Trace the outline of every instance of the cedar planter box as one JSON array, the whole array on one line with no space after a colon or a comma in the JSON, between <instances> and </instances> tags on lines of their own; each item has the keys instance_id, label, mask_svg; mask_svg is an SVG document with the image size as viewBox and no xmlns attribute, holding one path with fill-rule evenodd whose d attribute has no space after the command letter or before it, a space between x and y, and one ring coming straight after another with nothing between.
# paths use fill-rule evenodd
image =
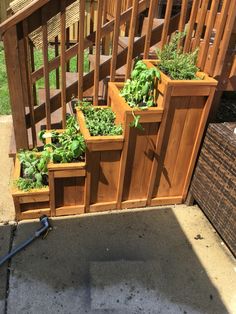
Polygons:
<instances>
[{"instance_id":1,"label":"cedar planter box","mask_svg":"<svg viewBox=\"0 0 236 314\"><path fill-rule=\"evenodd\" d=\"M15 186L13 182L13 185L11 191L15 207L16 219L18 221L25 219L32 219L41 217L42 215L46 215L51 216L50 206L49 201L49 186L41 189L33 189L29 191L25 192L20 190ZM20 161L16 155L14 172L13 177L13 181L19 179L21 175L21 166Z\"/></svg>"},{"instance_id":2,"label":"cedar planter box","mask_svg":"<svg viewBox=\"0 0 236 314\"><path fill-rule=\"evenodd\" d=\"M49 177L50 197L50 204L52 216L58 216L80 214L84 213L85 209L85 192L86 170L86 162L74 162L72 163L49 163L48 166ZM47 138L47 143L51 143L51 138ZM57 130L57 132L63 132L63 130Z\"/></svg>"},{"instance_id":3,"label":"cedar planter box","mask_svg":"<svg viewBox=\"0 0 236 314\"><path fill-rule=\"evenodd\" d=\"M157 101L158 105L164 108L164 113L162 125L164 134L162 144L159 151L160 156L157 169L155 181L152 184L152 194L148 201L148 205L159 205L181 203L185 201L191 178L199 149L214 94L217 83L217 81L211 78L206 74L201 72L197 73L201 80L171 80L168 76L161 72L161 79L158 85L158 97ZM149 67L156 65L158 61L145 61Z\"/></svg>"},{"instance_id":4,"label":"cedar planter box","mask_svg":"<svg viewBox=\"0 0 236 314\"><path fill-rule=\"evenodd\" d=\"M91 136L86 124L84 115L81 110L77 110L77 117L81 132L84 137L86 144L86 168L87 172L86 185L86 212L93 212L117 209L118 198L117 200L120 179L119 175L121 166L121 157L123 148L124 138L122 135L116 136ZM98 108L107 108L99 106Z\"/></svg>"},{"instance_id":5,"label":"cedar planter box","mask_svg":"<svg viewBox=\"0 0 236 314\"><path fill-rule=\"evenodd\" d=\"M119 206L126 208L141 207L146 206L148 197L150 193L150 185L151 179L155 174L154 169L154 165L156 162L156 150L158 142L158 135L163 114L163 109L161 106L157 107L151 107L145 110L133 110L127 103L124 98L120 95L120 91L123 87L125 83L116 83L110 82L108 90L108 101L112 109L116 114L117 122L123 124L125 141L122 157L122 166L120 175ZM140 120L139 121L144 130L140 130L129 125L134 119L132 112L137 116L140 115Z\"/></svg>"}]
</instances>

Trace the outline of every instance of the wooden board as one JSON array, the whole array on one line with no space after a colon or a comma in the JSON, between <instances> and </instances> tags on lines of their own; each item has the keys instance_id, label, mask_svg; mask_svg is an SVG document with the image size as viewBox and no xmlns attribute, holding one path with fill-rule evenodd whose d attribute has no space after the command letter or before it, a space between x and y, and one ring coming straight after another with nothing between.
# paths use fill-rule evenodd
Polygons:
<instances>
[{"instance_id":1,"label":"wooden board","mask_svg":"<svg viewBox=\"0 0 236 314\"><path fill-rule=\"evenodd\" d=\"M49 186L41 189L33 189L27 192L19 190L14 184L16 180L18 180L21 174L21 167L20 162L18 157L16 155L14 170L12 180L11 192L13 200L15 207L15 216L17 221L24 219L40 218L44 214L51 216L49 201Z\"/></svg>"},{"instance_id":2,"label":"wooden board","mask_svg":"<svg viewBox=\"0 0 236 314\"><path fill-rule=\"evenodd\" d=\"M146 110L131 109L129 106L120 94L120 90L124 85L124 83L109 83L108 96L108 100L113 110L116 114L117 123L121 123L124 128L124 133L125 141L122 156L122 161L121 170L119 175L120 179L119 192L119 203L122 208L129 208L145 206L148 198L149 184L153 161L155 157L157 140L159 131L159 126L161 122L163 114L163 109L159 106L149 108ZM144 130L130 127L130 124L133 120L133 113L140 116L140 122Z\"/></svg>"},{"instance_id":3,"label":"wooden board","mask_svg":"<svg viewBox=\"0 0 236 314\"><path fill-rule=\"evenodd\" d=\"M91 136L87 128L84 116L82 112L78 109L77 113L77 117L81 132L85 139L87 149L86 150L86 168L87 172L86 189L86 212L95 211L101 211L115 209L117 208L117 198L119 179L119 173L121 165L121 156L124 143L124 139L123 135L117 136ZM96 107L99 111L100 107Z\"/></svg>"},{"instance_id":4,"label":"wooden board","mask_svg":"<svg viewBox=\"0 0 236 314\"><path fill-rule=\"evenodd\" d=\"M57 216L79 214L84 213L85 206L85 202L86 168L86 162L73 162L71 163L64 163L56 164L50 163L48 164L49 176L50 198L50 205L52 213L52 216ZM51 142L51 138L47 138L47 144ZM61 130L56 130L60 133L63 132L62 128Z\"/></svg>"},{"instance_id":5,"label":"wooden board","mask_svg":"<svg viewBox=\"0 0 236 314\"><path fill-rule=\"evenodd\" d=\"M197 76L203 79L199 80L172 80L166 75L161 72L161 81L158 85L158 104L160 100L167 116L164 128L163 143L160 152L160 156L156 174L155 182L153 188L150 205L164 204L165 200L171 201L182 202L185 200L201 141L208 115L211 105L217 81L211 78L203 72L198 72ZM158 64L158 61L145 62L150 67ZM169 94L169 97L165 96Z\"/></svg>"}]
</instances>

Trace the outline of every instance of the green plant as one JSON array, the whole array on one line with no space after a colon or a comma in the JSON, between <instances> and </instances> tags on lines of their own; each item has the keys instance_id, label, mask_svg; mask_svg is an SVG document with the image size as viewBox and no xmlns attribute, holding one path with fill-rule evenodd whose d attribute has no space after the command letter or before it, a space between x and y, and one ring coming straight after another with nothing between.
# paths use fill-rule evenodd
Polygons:
<instances>
[{"instance_id":1,"label":"green plant","mask_svg":"<svg viewBox=\"0 0 236 314\"><path fill-rule=\"evenodd\" d=\"M75 116L69 116L67 119L67 124L66 128L62 133L58 133L54 132L52 138L53 139L52 143L45 145L45 148L51 148L50 157L53 163L69 163L75 161L82 160L85 150L85 142L83 136L79 132L79 127L76 120Z\"/></svg>"},{"instance_id":2,"label":"green plant","mask_svg":"<svg viewBox=\"0 0 236 314\"><path fill-rule=\"evenodd\" d=\"M160 72L155 68L148 68L144 62L140 60L135 65L134 69L131 73L131 78L126 81L123 88L120 92L121 96L125 98L126 101L132 109L133 108L137 107L143 109L154 106L155 104L154 94L155 80L156 78L160 79Z\"/></svg>"},{"instance_id":3,"label":"green plant","mask_svg":"<svg viewBox=\"0 0 236 314\"><path fill-rule=\"evenodd\" d=\"M159 60L158 68L166 74L172 79L179 80L187 80L200 79L196 76L196 72L199 70L196 64L198 49L193 52L189 53L184 53L182 49L177 47L180 41L186 34L186 32L179 32L174 34L168 44L166 44L162 50L157 49L157 56Z\"/></svg>"},{"instance_id":4,"label":"green plant","mask_svg":"<svg viewBox=\"0 0 236 314\"><path fill-rule=\"evenodd\" d=\"M97 108L93 107L90 103L83 102L85 103L79 104L78 108L82 111L85 117L85 119L86 125L89 130L90 134L93 136L102 135L121 135L123 131L121 125L115 125L115 119L116 117L114 112L109 108Z\"/></svg>"},{"instance_id":5,"label":"green plant","mask_svg":"<svg viewBox=\"0 0 236 314\"><path fill-rule=\"evenodd\" d=\"M143 110L147 109L149 107L155 106L154 91L156 78L160 79L160 72L155 68L148 68L146 64L142 60L137 61L131 74L131 78L126 81L123 88L120 92L120 95L124 98L131 108L137 108ZM136 116L132 110L132 114L135 119L130 123L130 127L135 127L143 130L143 128L139 122L140 116Z\"/></svg>"},{"instance_id":6,"label":"green plant","mask_svg":"<svg viewBox=\"0 0 236 314\"><path fill-rule=\"evenodd\" d=\"M48 185L48 170L47 166L50 159L50 153L46 150L39 154L35 151L23 150L18 153L18 157L20 161L21 167L21 174L20 178L16 181L16 185L19 189L24 191L28 191L35 188L41 188Z\"/></svg>"}]
</instances>

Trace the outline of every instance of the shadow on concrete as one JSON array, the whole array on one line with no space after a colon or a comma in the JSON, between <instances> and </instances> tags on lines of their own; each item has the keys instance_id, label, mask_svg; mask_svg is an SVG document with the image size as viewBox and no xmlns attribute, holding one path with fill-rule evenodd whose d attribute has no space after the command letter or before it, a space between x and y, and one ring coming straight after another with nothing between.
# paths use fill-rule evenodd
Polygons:
<instances>
[{"instance_id":1,"label":"shadow on concrete","mask_svg":"<svg viewBox=\"0 0 236 314\"><path fill-rule=\"evenodd\" d=\"M8 265L7 263L0 267L0 314L4 313L5 305L5 301L7 285L8 275L8 271L7 269ZM10 244L11 234L11 227L9 226L1 225L0 228L0 260L1 258L1 257L8 253Z\"/></svg>"},{"instance_id":2,"label":"shadow on concrete","mask_svg":"<svg viewBox=\"0 0 236 314\"><path fill-rule=\"evenodd\" d=\"M219 294L210 281L206 272L181 228L171 208L161 208L142 211L118 213L84 217L67 218L53 221L54 229L45 241L39 240L15 257L12 261L11 267L10 292L8 304L8 313L28 313L216 313L227 313ZM93 285L98 284L98 279L91 278L90 264L98 271L101 266L103 274L107 264L108 279L101 283L101 289L106 289L106 285L120 286L125 278L143 287L145 291L152 290L152 296L157 297L157 302L153 309L145 310L145 304L148 300L149 295L146 291L146 299L137 301L139 306L121 310L122 306L115 308L109 308L93 309L92 305L96 292ZM33 232L40 225L37 223L22 223L18 226L14 244L17 244ZM130 270L128 275L117 275L122 269ZM160 304L160 298L167 300L165 306L158 308ZM113 266L120 261L123 266L119 269ZM132 260L137 271L132 271ZM131 298L138 299L134 292ZM146 263L152 267L141 267ZM123 265L128 261L129 267ZM130 278L134 275L138 278ZM109 268L112 262L113 267Z\"/></svg>"}]
</instances>

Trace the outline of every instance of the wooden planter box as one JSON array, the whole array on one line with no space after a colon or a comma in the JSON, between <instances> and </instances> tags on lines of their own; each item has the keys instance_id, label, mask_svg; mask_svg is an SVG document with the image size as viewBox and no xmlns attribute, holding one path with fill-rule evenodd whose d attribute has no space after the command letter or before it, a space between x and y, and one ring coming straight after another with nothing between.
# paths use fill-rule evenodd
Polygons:
<instances>
[{"instance_id":1,"label":"wooden planter box","mask_svg":"<svg viewBox=\"0 0 236 314\"><path fill-rule=\"evenodd\" d=\"M120 90L124 85L124 83L114 83L110 82L108 90L108 101L112 109L116 114L117 123L123 124L125 141L122 157L122 166L120 176L119 205L123 208L130 208L146 206L149 193L150 195L150 183L155 173L155 164L157 160L156 151L159 140L159 135L160 125L163 115L163 107L152 107L145 110L132 110L125 100L120 94ZM140 130L129 125L134 119L132 112L136 115L140 115L140 122L144 130Z\"/></svg>"},{"instance_id":2,"label":"wooden planter box","mask_svg":"<svg viewBox=\"0 0 236 314\"><path fill-rule=\"evenodd\" d=\"M85 212L85 192L86 170L86 162L75 162L71 163L61 163L55 164L50 162L48 166L49 176L50 198L50 204L52 216L59 216L68 215L81 214ZM51 138L47 138L47 143L51 143ZM57 130L57 132L62 132L65 130Z\"/></svg>"},{"instance_id":3,"label":"wooden planter box","mask_svg":"<svg viewBox=\"0 0 236 314\"><path fill-rule=\"evenodd\" d=\"M25 219L31 219L38 218L43 215L51 216L50 206L49 201L49 186L41 189L33 189L29 191L25 192L20 190L14 185L14 181L20 178L21 174L21 166L20 161L16 155L14 172L13 177L13 185L11 191L15 207L16 220L19 221Z\"/></svg>"},{"instance_id":4,"label":"wooden planter box","mask_svg":"<svg viewBox=\"0 0 236 314\"><path fill-rule=\"evenodd\" d=\"M84 137L86 142L86 167L87 171L86 186L86 212L93 212L117 209L119 184L120 184L120 180L119 176L121 164L121 156L123 147L124 137L122 136L91 136L86 126L84 115L79 109L77 115L80 130ZM102 108L101 106L96 108Z\"/></svg>"},{"instance_id":5,"label":"wooden planter box","mask_svg":"<svg viewBox=\"0 0 236 314\"><path fill-rule=\"evenodd\" d=\"M152 185L152 194L148 201L148 205L164 205L168 204L181 203L185 201L191 178L199 149L217 83L217 81L211 78L205 73L200 72L196 75L204 79L200 80L172 80L161 72L161 79L158 85L158 97L157 101L158 105L164 108L164 114L162 123L163 135L163 140L159 152L160 156L156 173L156 177ZM148 66L151 67L158 62L155 61L145 61Z\"/></svg>"}]
</instances>

